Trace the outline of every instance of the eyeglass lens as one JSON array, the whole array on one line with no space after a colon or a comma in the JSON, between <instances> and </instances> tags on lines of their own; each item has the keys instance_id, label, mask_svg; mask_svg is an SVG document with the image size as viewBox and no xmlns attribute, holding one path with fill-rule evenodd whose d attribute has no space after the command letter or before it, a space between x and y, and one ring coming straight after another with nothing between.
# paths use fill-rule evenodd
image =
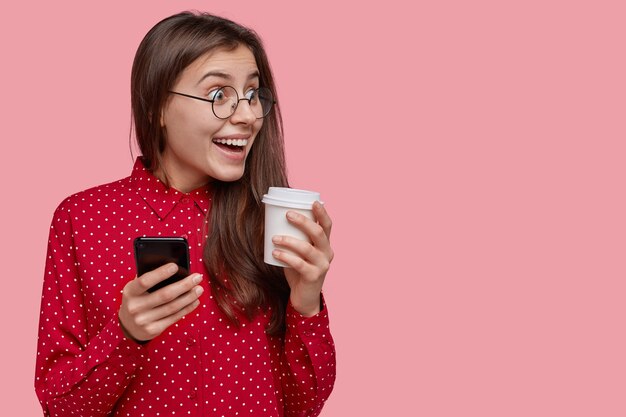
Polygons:
<instances>
[{"instance_id":1,"label":"eyeglass lens","mask_svg":"<svg viewBox=\"0 0 626 417\"><path fill-rule=\"evenodd\" d=\"M212 106L214 114L219 118L224 119L228 118L235 112L240 100L237 92L233 87L225 86L216 91L212 98L213 100ZM249 102L249 105L256 118L261 118L266 116L271 110L273 103L273 98L270 89L263 87L249 91L244 99Z\"/></svg>"}]
</instances>

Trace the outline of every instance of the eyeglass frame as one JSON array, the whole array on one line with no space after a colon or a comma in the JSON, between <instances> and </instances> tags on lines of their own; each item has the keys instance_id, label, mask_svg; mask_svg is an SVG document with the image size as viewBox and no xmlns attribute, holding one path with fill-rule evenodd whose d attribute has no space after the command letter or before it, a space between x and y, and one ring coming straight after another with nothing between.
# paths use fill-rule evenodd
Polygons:
<instances>
[{"instance_id":1,"label":"eyeglass frame","mask_svg":"<svg viewBox=\"0 0 626 417\"><path fill-rule=\"evenodd\" d=\"M226 120L230 118L236 111L241 100L248 101L249 105L251 99L243 97L244 98L239 98L239 94L235 88L231 86L221 86L218 90L228 87L234 90L238 100L236 105L231 114L227 117L223 118L219 116L215 113L214 106L215 99L209 99L201 97L191 95L184 93L168 90L169 93L174 94L185 97L207 102L211 103L211 108L214 116L221 120ZM269 115L273 108L276 103L274 99L271 102L271 106L268 112L264 115L260 117L255 116L257 120L262 119ZM267 89L273 97L273 94L270 89L266 87L259 87L252 90L256 92L262 88Z\"/></svg>"}]
</instances>

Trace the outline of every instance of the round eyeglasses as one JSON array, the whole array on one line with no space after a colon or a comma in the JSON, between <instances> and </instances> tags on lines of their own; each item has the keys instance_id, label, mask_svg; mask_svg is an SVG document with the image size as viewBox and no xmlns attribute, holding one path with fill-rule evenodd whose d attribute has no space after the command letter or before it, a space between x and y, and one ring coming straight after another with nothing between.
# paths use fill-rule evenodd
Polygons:
<instances>
[{"instance_id":1,"label":"round eyeglasses","mask_svg":"<svg viewBox=\"0 0 626 417\"><path fill-rule=\"evenodd\" d=\"M216 117L220 119L227 119L234 114L241 100L248 101L251 110L257 119L263 118L269 114L275 102L271 90L265 87L249 90L244 98L240 98L235 87L225 86L209 93L209 98L199 97L174 91L168 91L171 93L186 97L211 103L213 112Z\"/></svg>"}]
</instances>

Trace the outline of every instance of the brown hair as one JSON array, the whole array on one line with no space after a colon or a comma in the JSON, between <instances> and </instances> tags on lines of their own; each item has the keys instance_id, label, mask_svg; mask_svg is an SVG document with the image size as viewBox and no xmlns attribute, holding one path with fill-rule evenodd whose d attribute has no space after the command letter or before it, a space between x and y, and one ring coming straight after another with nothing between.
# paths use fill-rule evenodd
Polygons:
<instances>
[{"instance_id":1,"label":"brown hair","mask_svg":"<svg viewBox=\"0 0 626 417\"><path fill-rule=\"evenodd\" d=\"M263 261L263 241L264 225L262 196L270 186L288 186L284 154L282 119L277 102L269 115L265 117L263 124L248 155L245 170L241 179L233 182L212 181L213 201L209 216L209 235L204 250L203 258L209 272L212 294L220 308L235 325L239 325L241 317L252 318L260 310L272 310L268 334L278 334L284 330L285 313L289 290L282 268L267 265ZM260 85L269 88L276 98L276 90L270 66L261 41L254 31L226 19L203 13L184 12L162 20L150 30L139 45L133 64L131 79L131 101L135 134L147 168L154 172L162 166L161 157L167 138L165 129L161 127L158 117L167 101L170 90L184 69L201 56L217 48L232 50L241 45L247 46L254 55L260 76Z\"/></svg>"}]
</instances>

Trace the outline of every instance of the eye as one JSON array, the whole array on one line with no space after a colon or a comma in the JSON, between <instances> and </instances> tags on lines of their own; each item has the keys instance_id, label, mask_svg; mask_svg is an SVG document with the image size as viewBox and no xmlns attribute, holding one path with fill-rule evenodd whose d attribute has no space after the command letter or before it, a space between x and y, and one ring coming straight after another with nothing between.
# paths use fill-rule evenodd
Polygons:
<instances>
[{"instance_id":1,"label":"eye","mask_svg":"<svg viewBox=\"0 0 626 417\"><path fill-rule=\"evenodd\" d=\"M249 99L250 104L256 103L258 100L258 89L250 89L245 93L245 97L248 101Z\"/></svg>"},{"instance_id":2,"label":"eye","mask_svg":"<svg viewBox=\"0 0 626 417\"><path fill-rule=\"evenodd\" d=\"M224 102L226 98L226 95L224 90L223 87L213 90L208 93L208 98L218 103Z\"/></svg>"}]
</instances>

